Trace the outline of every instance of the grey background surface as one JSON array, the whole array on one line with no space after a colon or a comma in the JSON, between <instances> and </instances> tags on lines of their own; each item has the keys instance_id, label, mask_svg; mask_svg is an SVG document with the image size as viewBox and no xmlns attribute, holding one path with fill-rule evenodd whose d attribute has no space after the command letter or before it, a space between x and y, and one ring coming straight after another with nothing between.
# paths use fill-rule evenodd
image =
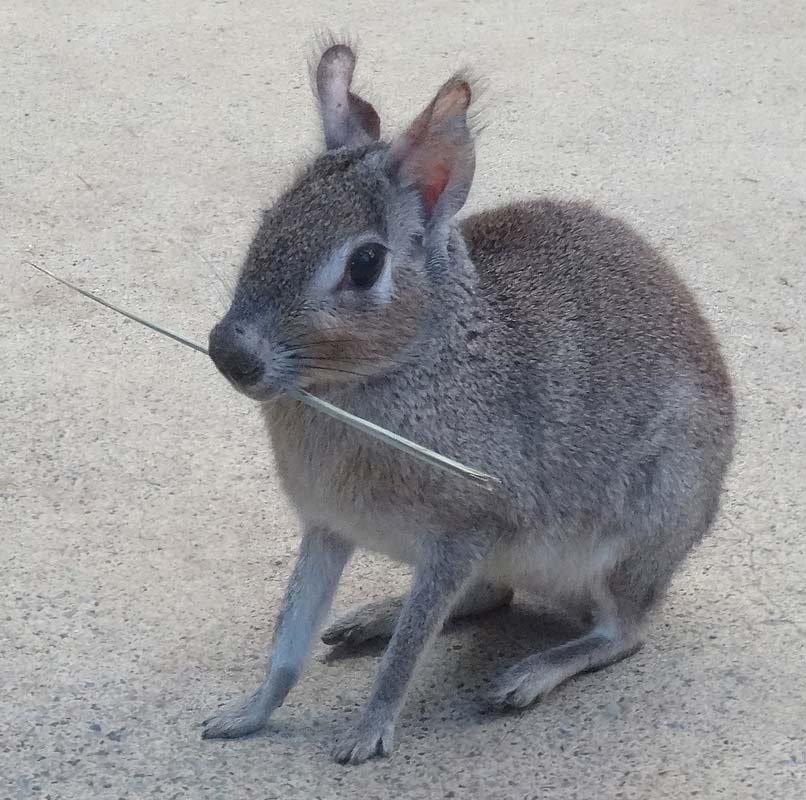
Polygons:
<instances>
[{"instance_id":1,"label":"grey background surface","mask_svg":"<svg viewBox=\"0 0 806 800\"><path fill-rule=\"evenodd\" d=\"M391 5L368 2L4 2L0 6L0 268L0 682L0 797L717 798L802 798L806 781L806 538L804 534L806 331L806 9L796 2L412 2ZM378 106L386 133L400 128L455 68L467 63L486 79L485 120L470 210L533 193L588 198L627 218L667 253L692 285L724 343L740 400L740 440L720 520L679 577L642 653L602 673L579 678L527 713L497 717L483 712L482 691L492 671L557 636L557 623L528 603L443 636L420 674L401 722L394 757L349 770L329 763L328 747L366 697L379 652L326 665L317 658L265 736L229 743L200 741L198 723L219 704L252 687L262 671L263 652L296 547L296 522L280 493L256 408L230 390L205 358L121 320L21 266L24 258L39 261L112 299L201 339L225 305L226 289L261 209L319 144L305 60L316 27L355 32L363 43L357 81ZM364 555L347 572L336 609L404 589L406 570Z\"/></svg>"}]
</instances>

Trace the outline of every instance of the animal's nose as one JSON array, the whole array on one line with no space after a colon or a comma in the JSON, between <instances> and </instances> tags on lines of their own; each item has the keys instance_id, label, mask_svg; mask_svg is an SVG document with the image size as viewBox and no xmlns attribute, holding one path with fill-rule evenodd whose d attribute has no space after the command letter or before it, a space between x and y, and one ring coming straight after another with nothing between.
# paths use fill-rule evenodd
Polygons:
<instances>
[{"instance_id":1,"label":"animal's nose","mask_svg":"<svg viewBox=\"0 0 806 800\"><path fill-rule=\"evenodd\" d=\"M210 334L208 351L211 358L219 370L232 382L245 386L253 385L259 381L263 374L264 368L262 361L254 351L244 340L242 328L236 324L228 324L222 322L215 326Z\"/></svg>"}]
</instances>

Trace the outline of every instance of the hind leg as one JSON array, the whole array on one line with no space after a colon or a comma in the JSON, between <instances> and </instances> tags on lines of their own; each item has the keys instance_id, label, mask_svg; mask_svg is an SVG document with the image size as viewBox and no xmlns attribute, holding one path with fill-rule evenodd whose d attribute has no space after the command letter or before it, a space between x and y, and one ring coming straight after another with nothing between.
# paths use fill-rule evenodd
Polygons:
<instances>
[{"instance_id":1,"label":"hind leg","mask_svg":"<svg viewBox=\"0 0 806 800\"><path fill-rule=\"evenodd\" d=\"M392 598L368 604L357 609L330 625L323 633L321 637L324 644L354 647L375 638L391 638L403 604L403 598ZM450 620L456 620L468 616L484 613L509 604L513 595L510 589L503 588L484 582L477 582L464 594L451 612Z\"/></svg>"},{"instance_id":2,"label":"hind leg","mask_svg":"<svg viewBox=\"0 0 806 800\"><path fill-rule=\"evenodd\" d=\"M647 598L619 597L614 591L619 583L612 580L597 593L594 611L594 626L582 636L531 656L503 671L495 680L488 698L493 705L503 708L523 708L541 699L560 684L580 673L592 671L611 665L637 652L643 644L640 631L643 618L651 603Z\"/></svg>"},{"instance_id":3,"label":"hind leg","mask_svg":"<svg viewBox=\"0 0 806 800\"><path fill-rule=\"evenodd\" d=\"M596 670L617 662L637 652L642 645L641 639L632 631L619 630L605 626L599 626L579 638L529 657L503 672L497 679L489 696L491 703L502 708L523 708L542 698L559 685L577 674Z\"/></svg>"},{"instance_id":4,"label":"hind leg","mask_svg":"<svg viewBox=\"0 0 806 800\"><path fill-rule=\"evenodd\" d=\"M729 453L730 442L715 433L716 449L703 449L701 441L690 441L686 422L676 443L670 436L666 448L642 464L626 497L627 513L613 523L614 527L602 533L602 540L618 550L618 557L610 567L602 567L601 577L593 580L588 590L593 618L592 629L578 638L529 657L503 672L495 682L491 697L492 703L505 707L524 707L543 697L557 686L575 675L610 665L636 652L642 645L641 630L648 611L660 601L675 571L691 549L709 529L717 509L722 476Z\"/></svg>"}]
</instances>

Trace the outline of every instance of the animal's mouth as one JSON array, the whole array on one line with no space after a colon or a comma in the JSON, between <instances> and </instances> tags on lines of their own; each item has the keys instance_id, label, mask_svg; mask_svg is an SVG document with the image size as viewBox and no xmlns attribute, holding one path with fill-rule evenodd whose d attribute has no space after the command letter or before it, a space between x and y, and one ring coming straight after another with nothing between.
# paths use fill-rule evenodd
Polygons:
<instances>
[{"instance_id":1,"label":"animal's mouth","mask_svg":"<svg viewBox=\"0 0 806 800\"><path fill-rule=\"evenodd\" d=\"M259 402L271 402L275 400L279 397L303 386L303 382L295 380L276 380L274 381L263 379L256 382L247 384L229 380L230 384L240 393L252 400Z\"/></svg>"},{"instance_id":2,"label":"animal's mouth","mask_svg":"<svg viewBox=\"0 0 806 800\"><path fill-rule=\"evenodd\" d=\"M360 382L372 378L372 374L348 368L349 362L345 362L345 366L330 365L316 369L302 367L291 375L273 379L264 377L254 382L239 382L228 378L229 383L241 394L255 401L263 403L272 402L284 395L292 395L301 390L309 389L315 391L318 386L320 389L337 384Z\"/></svg>"}]
</instances>

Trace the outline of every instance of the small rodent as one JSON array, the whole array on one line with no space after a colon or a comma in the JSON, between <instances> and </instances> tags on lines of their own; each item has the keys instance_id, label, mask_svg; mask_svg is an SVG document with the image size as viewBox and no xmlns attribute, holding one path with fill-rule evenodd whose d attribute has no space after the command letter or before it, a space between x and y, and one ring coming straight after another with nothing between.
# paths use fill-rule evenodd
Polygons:
<instances>
[{"instance_id":1,"label":"small rodent","mask_svg":"<svg viewBox=\"0 0 806 800\"><path fill-rule=\"evenodd\" d=\"M265 214L243 264L231 307L210 334L210 356L234 387L261 403L283 487L304 524L300 551L278 620L265 680L251 697L205 721L204 737L238 737L260 729L292 688L326 615L343 569L355 547L369 548L413 565L415 574L408 597L366 607L325 629L324 642L343 646L382 636L390 638L370 700L356 724L332 750L336 761L355 764L390 751L396 722L418 662L447 619L508 603L514 590L539 592L590 623L587 633L506 668L495 680L490 699L500 707L525 707L580 672L610 664L638 650L646 613L661 600L673 574L714 520L734 441L734 402L729 378L716 340L687 287L664 259L626 224L587 205L543 199L510 204L456 221L474 178L474 137L468 118L472 86L460 74L448 80L406 130L389 143L380 139L380 119L371 104L350 91L356 56L347 44L331 44L322 54L314 76L326 147ZM502 479L491 493L392 449L291 399L282 389L302 386L346 409Z\"/></svg>"}]
</instances>

